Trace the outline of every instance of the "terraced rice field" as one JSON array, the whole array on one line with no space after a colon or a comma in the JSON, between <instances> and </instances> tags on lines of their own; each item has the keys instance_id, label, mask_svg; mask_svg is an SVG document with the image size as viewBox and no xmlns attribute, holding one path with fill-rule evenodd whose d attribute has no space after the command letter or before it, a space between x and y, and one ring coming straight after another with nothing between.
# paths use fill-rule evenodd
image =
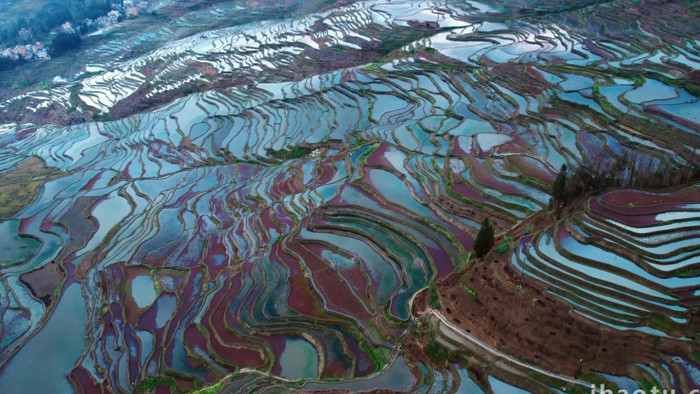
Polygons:
<instances>
[{"instance_id":1,"label":"terraced rice field","mask_svg":"<svg viewBox=\"0 0 700 394\"><path fill-rule=\"evenodd\" d=\"M635 186L686 184L666 193L629 187L585 200L585 208L516 241L506 263L526 281L537 282L579 316L615 332L634 332L697 348L700 262L700 191L688 180L700 161L699 57L697 4L625 1L559 6L555 3L377 0L328 8L303 16L253 22L202 32L168 43L135 58L95 65L75 83L16 97L4 104L21 103L29 112L59 106L106 113L122 105L119 120L68 125L5 124L0 131L0 177L39 159L51 170L34 197L15 212L0 217L0 392L138 391L151 384L190 390L211 385L229 391L377 389L426 392L475 390L505 392L520 384L495 368L480 378L467 363L442 365L409 357L403 345L416 329L411 300L422 289L475 263L468 254L483 218L489 217L499 235L549 206L551 186L560 167L604 166L633 156L653 176ZM662 354L654 363L640 364L662 386L697 387L698 360L684 354ZM228 19L251 8L216 5L180 17L179 23ZM196 84L198 91L153 107L146 100ZM351 60L304 70L305 65L334 56ZM245 82L211 90L223 79ZM610 382L627 378L598 374ZM48 372L35 380L36 367Z\"/></svg>"},{"instance_id":2,"label":"terraced rice field","mask_svg":"<svg viewBox=\"0 0 700 394\"><path fill-rule=\"evenodd\" d=\"M484 355L492 364L482 364L480 376L486 373L515 381L534 393L556 387L582 390L588 382L604 380L605 384L633 390L658 386L685 392L699 385L696 372L698 288L697 278L698 256L698 184L661 191L621 189L586 198L579 202L580 208L546 215L546 210L509 230L503 244L484 261L477 262L460 275L451 275L437 286L441 308L427 307L425 298L416 302L418 314L433 321L437 328L437 340L452 350ZM511 308L494 308L495 303Z\"/></svg>"},{"instance_id":3,"label":"terraced rice field","mask_svg":"<svg viewBox=\"0 0 700 394\"><path fill-rule=\"evenodd\" d=\"M574 306L574 310L616 328L641 330L656 335L680 335L689 319L689 310L695 306L699 283L695 273L700 258L697 246L698 224L697 186L670 195L639 192L614 192L588 202L588 211L569 217L538 236L524 240L526 247L519 248L512 258L512 263L525 273L546 281L551 278L553 292L568 299ZM656 204L645 204L646 200Z\"/></svg>"}]
</instances>

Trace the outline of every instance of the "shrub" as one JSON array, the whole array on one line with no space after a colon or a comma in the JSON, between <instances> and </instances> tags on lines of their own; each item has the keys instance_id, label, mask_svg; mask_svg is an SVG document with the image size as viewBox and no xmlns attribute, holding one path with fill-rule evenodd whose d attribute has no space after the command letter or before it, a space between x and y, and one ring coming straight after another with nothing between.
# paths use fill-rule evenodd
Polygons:
<instances>
[{"instance_id":1,"label":"shrub","mask_svg":"<svg viewBox=\"0 0 700 394\"><path fill-rule=\"evenodd\" d=\"M440 300L435 287L434 285L431 285L429 289L430 291L430 295L428 303L431 308L434 309L440 309L441 305Z\"/></svg>"}]
</instances>

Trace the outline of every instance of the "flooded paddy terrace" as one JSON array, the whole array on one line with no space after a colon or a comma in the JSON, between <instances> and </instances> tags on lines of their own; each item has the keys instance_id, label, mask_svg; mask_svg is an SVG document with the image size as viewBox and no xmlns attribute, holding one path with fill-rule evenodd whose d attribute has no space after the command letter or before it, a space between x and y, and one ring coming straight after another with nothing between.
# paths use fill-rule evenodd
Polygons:
<instances>
[{"instance_id":1,"label":"flooded paddy terrace","mask_svg":"<svg viewBox=\"0 0 700 394\"><path fill-rule=\"evenodd\" d=\"M542 4L516 6L446 1L374 1L355 3L293 19L261 21L198 33L163 45L139 57L96 68L71 95L68 86L14 99L32 110L77 100L86 108L106 112L137 94L147 99L200 80L205 84L219 78L246 79L251 83L194 93L113 121L70 125L6 125L0 132L0 177L40 159L50 171L29 201L1 218L3 259L0 263L0 390L32 382L31 360L51 370L45 384L60 391L134 390L157 377L186 390L224 382L231 391L257 388L434 390L499 389L509 384L494 372L480 378L457 364L443 369L427 360L413 361L401 348L414 327L410 301L418 291L473 263L467 257L483 217L489 216L498 234L548 206L552 184L561 165L575 168L604 158L640 157L655 168L676 171L659 182L671 183L698 164L698 86L691 75L700 57L699 42L686 32L688 20L656 24L647 17L634 22L625 0L593 5L585 12L549 9ZM508 256L508 267L541 284L579 315L608 329L691 343L697 340L698 263L698 186L690 185L643 204L647 192L634 189L610 192L590 200L585 209L521 240ZM285 74L314 56L371 51L376 58L298 78ZM698 361L684 354L664 354L660 362L649 366L671 384L688 388ZM418 36L381 54L380 38L425 26ZM234 10L214 7L191 18L223 17ZM70 351L42 354L43 344L53 340ZM588 36L584 23L602 26Z\"/></svg>"}]
</instances>

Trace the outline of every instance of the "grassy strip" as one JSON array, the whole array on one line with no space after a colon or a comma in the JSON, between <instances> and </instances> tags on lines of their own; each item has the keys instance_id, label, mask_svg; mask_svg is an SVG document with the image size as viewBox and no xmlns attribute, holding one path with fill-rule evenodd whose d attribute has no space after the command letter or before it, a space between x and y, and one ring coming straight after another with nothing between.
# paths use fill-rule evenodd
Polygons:
<instances>
[{"instance_id":1,"label":"grassy strip","mask_svg":"<svg viewBox=\"0 0 700 394\"><path fill-rule=\"evenodd\" d=\"M223 387L223 383L220 381L212 386L205 388L201 390L195 391L190 392L190 394L213 394L219 392Z\"/></svg>"},{"instance_id":2,"label":"grassy strip","mask_svg":"<svg viewBox=\"0 0 700 394\"><path fill-rule=\"evenodd\" d=\"M275 150L273 149L267 149L266 154L270 157L280 160L288 160L305 157L309 155L313 149L296 145L286 149Z\"/></svg>"},{"instance_id":3,"label":"grassy strip","mask_svg":"<svg viewBox=\"0 0 700 394\"><path fill-rule=\"evenodd\" d=\"M379 76L384 76L388 73L383 69L381 68L383 64L384 63L378 62L374 62L366 65L362 67L363 69L364 70L375 74Z\"/></svg>"},{"instance_id":4,"label":"grassy strip","mask_svg":"<svg viewBox=\"0 0 700 394\"><path fill-rule=\"evenodd\" d=\"M440 309L441 305L439 297L436 289L434 284L432 284L429 288L430 295L428 303L431 308L434 309Z\"/></svg>"},{"instance_id":5,"label":"grassy strip","mask_svg":"<svg viewBox=\"0 0 700 394\"><path fill-rule=\"evenodd\" d=\"M435 106L436 103L436 99L430 94L420 89L416 89L415 91L417 95L425 99Z\"/></svg>"},{"instance_id":6,"label":"grassy strip","mask_svg":"<svg viewBox=\"0 0 700 394\"><path fill-rule=\"evenodd\" d=\"M143 379L137 383L134 387L134 393L147 393L153 391L159 387L167 387L172 392L178 392L178 387L176 382L172 377L156 376L150 376Z\"/></svg>"}]
</instances>

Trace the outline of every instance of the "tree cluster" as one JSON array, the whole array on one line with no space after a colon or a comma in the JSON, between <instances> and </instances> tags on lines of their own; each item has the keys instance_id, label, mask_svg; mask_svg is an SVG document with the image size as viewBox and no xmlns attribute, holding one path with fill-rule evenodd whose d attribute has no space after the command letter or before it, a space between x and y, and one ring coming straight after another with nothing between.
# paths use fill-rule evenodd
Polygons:
<instances>
[{"instance_id":1,"label":"tree cluster","mask_svg":"<svg viewBox=\"0 0 700 394\"><path fill-rule=\"evenodd\" d=\"M27 62L23 59L13 59L5 57L0 56L0 71L6 71L23 64Z\"/></svg>"},{"instance_id":2,"label":"tree cluster","mask_svg":"<svg viewBox=\"0 0 700 394\"><path fill-rule=\"evenodd\" d=\"M553 186L552 191L552 197L554 201L559 202L565 202L567 198L567 192L566 188L567 182L567 175L566 173L567 169L566 165L562 165L562 166Z\"/></svg>"},{"instance_id":3,"label":"tree cluster","mask_svg":"<svg viewBox=\"0 0 700 394\"><path fill-rule=\"evenodd\" d=\"M298 145L294 145L296 146L287 147L287 149L282 149L278 150L270 149L267 150L267 155L273 158L281 160L289 160L308 156L313 150L312 148L302 146Z\"/></svg>"},{"instance_id":4,"label":"tree cluster","mask_svg":"<svg viewBox=\"0 0 700 394\"><path fill-rule=\"evenodd\" d=\"M51 31L65 22L70 22L79 29L82 23L86 18L93 19L106 15L112 8L112 1L108 0L49 0L43 6L39 7L31 14L17 17L14 23L7 23L0 31L0 44L7 46L31 43L35 41L45 41ZM114 1L115 4L121 1Z\"/></svg>"},{"instance_id":5,"label":"tree cluster","mask_svg":"<svg viewBox=\"0 0 700 394\"><path fill-rule=\"evenodd\" d=\"M78 34L61 32L54 36L49 47L49 54L52 56L58 56L68 51L79 47L82 41L81 37Z\"/></svg>"},{"instance_id":6,"label":"tree cluster","mask_svg":"<svg viewBox=\"0 0 700 394\"><path fill-rule=\"evenodd\" d=\"M608 158L600 160L593 165L584 165L577 168L571 173L567 173L567 167L563 165L551 189L552 202L560 205L565 204L588 192L616 187L665 187L683 184L700 177L700 167L695 162L694 157L689 160L687 166L681 168L666 161L662 161L657 158L640 154L634 154L612 159Z\"/></svg>"}]
</instances>

